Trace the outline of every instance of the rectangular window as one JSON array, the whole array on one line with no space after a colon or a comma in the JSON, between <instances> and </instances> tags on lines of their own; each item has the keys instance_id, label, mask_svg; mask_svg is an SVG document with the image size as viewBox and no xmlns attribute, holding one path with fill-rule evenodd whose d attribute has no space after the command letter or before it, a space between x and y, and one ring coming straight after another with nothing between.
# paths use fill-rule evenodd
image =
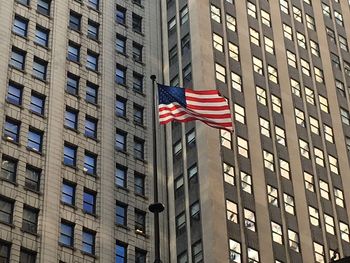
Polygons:
<instances>
[{"instance_id":1,"label":"rectangular window","mask_svg":"<svg viewBox=\"0 0 350 263\"><path fill-rule=\"evenodd\" d=\"M194 221L199 221L200 219L200 208L199 201L198 201L194 203L190 206L190 212L191 224Z\"/></svg>"},{"instance_id":2,"label":"rectangular window","mask_svg":"<svg viewBox=\"0 0 350 263\"><path fill-rule=\"evenodd\" d=\"M86 68L90 70L97 71L98 71L98 59L99 55L89 50L87 52L87 57Z\"/></svg>"},{"instance_id":3,"label":"rectangular window","mask_svg":"<svg viewBox=\"0 0 350 263\"><path fill-rule=\"evenodd\" d=\"M119 201L116 205L116 223L117 225L121 225L126 226L127 224L127 205L122 203L119 203Z\"/></svg>"},{"instance_id":4,"label":"rectangular window","mask_svg":"<svg viewBox=\"0 0 350 263\"><path fill-rule=\"evenodd\" d=\"M267 188L268 202L272 205L278 207L279 207L278 192L278 191L275 187L268 185L267 184Z\"/></svg>"},{"instance_id":5,"label":"rectangular window","mask_svg":"<svg viewBox=\"0 0 350 263\"><path fill-rule=\"evenodd\" d=\"M37 11L42 14L48 16L50 15L50 8L51 0L38 0L37 7Z\"/></svg>"},{"instance_id":6,"label":"rectangular window","mask_svg":"<svg viewBox=\"0 0 350 263\"><path fill-rule=\"evenodd\" d=\"M68 50L67 59L74 62L79 62L80 60L80 46L77 44L70 41L69 40L68 46Z\"/></svg>"},{"instance_id":7,"label":"rectangular window","mask_svg":"<svg viewBox=\"0 0 350 263\"><path fill-rule=\"evenodd\" d=\"M16 34L20 36L25 37L27 36L28 26L28 20L24 18L17 15L16 15L14 19L14 22L12 31Z\"/></svg>"},{"instance_id":8,"label":"rectangular window","mask_svg":"<svg viewBox=\"0 0 350 263\"><path fill-rule=\"evenodd\" d=\"M137 15L134 13L132 13L132 27L133 31L140 33L142 33L142 17L138 15Z\"/></svg>"},{"instance_id":9,"label":"rectangular window","mask_svg":"<svg viewBox=\"0 0 350 263\"><path fill-rule=\"evenodd\" d=\"M124 67L118 64L117 63L116 70L116 82L121 85L126 85L126 74L127 68Z\"/></svg>"},{"instance_id":10,"label":"rectangular window","mask_svg":"<svg viewBox=\"0 0 350 263\"><path fill-rule=\"evenodd\" d=\"M234 223L238 224L238 209L237 204L229 200L226 200L227 219L228 220Z\"/></svg>"},{"instance_id":11,"label":"rectangular window","mask_svg":"<svg viewBox=\"0 0 350 263\"><path fill-rule=\"evenodd\" d=\"M142 62L142 54L143 46L135 42L133 42L133 49L132 51L133 59L138 62Z\"/></svg>"},{"instance_id":12,"label":"rectangular window","mask_svg":"<svg viewBox=\"0 0 350 263\"><path fill-rule=\"evenodd\" d=\"M134 123L138 124L139 125L143 125L144 120L143 116L144 114L144 108L136 104L134 104L134 111L133 115Z\"/></svg>"},{"instance_id":13,"label":"rectangular window","mask_svg":"<svg viewBox=\"0 0 350 263\"><path fill-rule=\"evenodd\" d=\"M300 152L301 156L306 157L304 158L310 159L310 151L308 142L305 141L301 139L299 139L299 144Z\"/></svg>"},{"instance_id":14,"label":"rectangular window","mask_svg":"<svg viewBox=\"0 0 350 263\"><path fill-rule=\"evenodd\" d=\"M339 207L344 207L344 196L343 191L337 188L334 188L335 201L336 205L341 206Z\"/></svg>"},{"instance_id":15,"label":"rectangular window","mask_svg":"<svg viewBox=\"0 0 350 263\"><path fill-rule=\"evenodd\" d=\"M288 239L289 247L296 252L299 252L299 237L298 233L289 229L288 230Z\"/></svg>"},{"instance_id":16,"label":"rectangular window","mask_svg":"<svg viewBox=\"0 0 350 263\"><path fill-rule=\"evenodd\" d=\"M191 35L187 34L181 39L181 47L183 57L184 55L187 51L190 51L190 36Z\"/></svg>"},{"instance_id":17,"label":"rectangular window","mask_svg":"<svg viewBox=\"0 0 350 263\"><path fill-rule=\"evenodd\" d=\"M227 29L232 31L235 32L236 30L236 18L226 13L226 25Z\"/></svg>"},{"instance_id":18,"label":"rectangular window","mask_svg":"<svg viewBox=\"0 0 350 263\"><path fill-rule=\"evenodd\" d=\"M249 158L249 148L248 141L238 136L237 135L237 140L238 154L239 154L244 157L247 158Z\"/></svg>"},{"instance_id":19,"label":"rectangular window","mask_svg":"<svg viewBox=\"0 0 350 263\"><path fill-rule=\"evenodd\" d=\"M88 20L88 24L87 33L88 38L95 40L98 40L99 36L99 24L91 20Z\"/></svg>"},{"instance_id":20,"label":"rectangular window","mask_svg":"<svg viewBox=\"0 0 350 263\"><path fill-rule=\"evenodd\" d=\"M280 244L283 244L283 237L282 226L279 224L272 221L271 220L272 237L273 241Z\"/></svg>"},{"instance_id":21,"label":"rectangular window","mask_svg":"<svg viewBox=\"0 0 350 263\"><path fill-rule=\"evenodd\" d=\"M86 151L85 150L84 165L83 171L86 173L90 175L96 175L96 169L97 171L96 165L97 167L97 155L94 154Z\"/></svg>"},{"instance_id":22,"label":"rectangular window","mask_svg":"<svg viewBox=\"0 0 350 263\"><path fill-rule=\"evenodd\" d=\"M0 198L0 222L3 222L8 224L12 224L13 216L13 214L14 202L9 200L9 199Z\"/></svg>"},{"instance_id":23,"label":"rectangular window","mask_svg":"<svg viewBox=\"0 0 350 263\"><path fill-rule=\"evenodd\" d=\"M27 147L31 150L33 150L37 152L42 152L43 136L44 132L30 127L28 133L28 140Z\"/></svg>"},{"instance_id":24,"label":"rectangular window","mask_svg":"<svg viewBox=\"0 0 350 263\"><path fill-rule=\"evenodd\" d=\"M85 122L85 129L84 133L87 137L95 139L97 138L97 119L94 118L86 115Z\"/></svg>"},{"instance_id":25,"label":"rectangular window","mask_svg":"<svg viewBox=\"0 0 350 263\"><path fill-rule=\"evenodd\" d=\"M88 189L84 188L83 197L83 211L86 213L92 214L96 214L96 193Z\"/></svg>"},{"instance_id":26,"label":"rectangular window","mask_svg":"<svg viewBox=\"0 0 350 263\"><path fill-rule=\"evenodd\" d=\"M27 249L22 247L20 251L20 263L35 263L36 261L36 256L37 252L33 251ZM0 258L1 260L1 256Z\"/></svg>"},{"instance_id":27,"label":"rectangular window","mask_svg":"<svg viewBox=\"0 0 350 263\"><path fill-rule=\"evenodd\" d=\"M213 45L215 49L221 52L223 52L224 48L223 47L223 38L220 36L214 33L213 34Z\"/></svg>"},{"instance_id":28,"label":"rectangular window","mask_svg":"<svg viewBox=\"0 0 350 263\"><path fill-rule=\"evenodd\" d=\"M136 248L135 249L135 263L146 263L146 256L147 252L143 250Z\"/></svg>"},{"instance_id":29,"label":"rectangular window","mask_svg":"<svg viewBox=\"0 0 350 263\"><path fill-rule=\"evenodd\" d=\"M263 150L264 167L272 171L276 170L275 169L274 162L274 158L273 154L267 151Z\"/></svg>"},{"instance_id":30,"label":"rectangular window","mask_svg":"<svg viewBox=\"0 0 350 263\"><path fill-rule=\"evenodd\" d=\"M258 58L254 56L253 57L253 68L254 72L255 72L261 75L264 75L263 69L263 65L262 60L261 60Z\"/></svg>"},{"instance_id":31,"label":"rectangular window","mask_svg":"<svg viewBox=\"0 0 350 263\"><path fill-rule=\"evenodd\" d=\"M216 79L224 83L226 83L226 71L225 67L224 67L221 65L217 63L215 63L215 69L216 75Z\"/></svg>"},{"instance_id":32,"label":"rectangular window","mask_svg":"<svg viewBox=\"0 0 350 263\"><path fill-rule=\"evenodd\" d=\"M240 243L235 241L231 239L229 239L229 258L232 262L237 263L241 263L241 247Z\"/></svg>"},{"instance_id":33,"label":"rectangular window","mask_svg":"<svg viewBox=\"0 0 350 263\"><path fill-rule=\"evenodd\" d=\"M188 20L188 7L186 6L184 7L180 10L180 20L181 24L185 24Z\"/></svg>"},{"instance_id":34,"label":"rectangular window","mask_svg":"<svg viewBox=\"0 0 350 263\"><path fill-rule=\"evenodd\" d=\"M26 52L15 47L13 47L12 50L10 64L13 67L20 70L24 70L25 68L25 60Z\"/></svg>"},{"instance_id":35,"label":"rectangular window","mask_svg":"<svg viewBox=\"0 0 350 263\"><path fill-rule=\"evenodd\" d=\"M309 215L310 217L310 221L311 225L315 226L319 226L320 222L319 221L319 213L317 209L311 206L308 206Z\"/></svg>"},{"instance_id":36,"label":"rectangular window","mask_svg":"<svg viewBox=\"0 0 350 263\"><path fill-rule=\"evenodd\" d=\"M246 228L254 232L256 231L255 214L253 211L244 208L244 224Z\"/></svg>"},{"instance_id":37,"label":"rectangular window","mask_svg":"<svg viewBox=\"0 0 350 263\"><path fill-rule=\"evenodd\" d=\"M79 77L69 72L67 74L67 78L66 91L71 94L74 95L78 95L79 89Z\"/></svg>"},{"instance_id":38,"label":"rectangular window","mask_svg":"<svg viewBox=\"0 0 350 263\"><path fill-rule=\"evenodd\" d=\"M142 75L135 72L133 74L133 90L140 93L143 93L143 77Z\"/></svg>"},{"instance_id":39,"label":"rectangular window","mask_svg":"<svg viewBox=\"0 0 350 263\"><path fill-rule=\"evenodd\" d=\"M66 106L65 117L65 121L64 126L71 129L76 130L77 130L78 124L78 111L74 109L67 107Z\"/></svg>"},{"instance_id":40,"label":"rectangular window","mask_svg":"<svg viewBox=\"0 0 350 263\"><path fill-rule=\"evenodd\" d=\"M212 4L211 5L211 18L215 21L219 23L221 23L221 12L219 8Z\"/></svg>"},{"instance_id":41,"label":"rectangular window","mask_svg":"<svg viewBox=\"0 0 350 263\"><path fill-rule=\"evenodd\" d=\"M236 61L240 61L239 54L239 47L236 45L230 42L229 43L229 48L228 46L229 51L229 55L232 59Z\"/></svg>"},{"instance_id":42,"label":"rectangular window","mask_svg":"<svg viewBox=\"0 0 350 263\"><path fill-rule=\"evenodd\" d=\"M240 173L241 180L241 184L242 190L250 194L252 194L252 179L251 175L248 174L242 171Z\"/></svg>"},{"instance_id":43,"label":"rectangular window","mask_svg":"<svg viewBox=\"0 0 350 263\"><path fill-rule=\"evenodd\" d=\"M40 26L37 25L36 27L35 38L35 43L42 46L46 47L48 46L49 36L49 30Z\"/></svg>"},{"instance_id":44,"label":"rectangular window","mask_svg":"<svg viewBox=\"0 0 350 263\"><path fill-rule=\"evenodd\" d=\"M89 7L90 7L96 10L100 9L99 8L99 0L90 0L88 1Z\"/></svg>"},{"instance_id":45,"label":"rectangular window","mask_svg":"<svg viewBox=\"0 0 350 263\"><path fill-rule=\"evenodd\" d=\"M17 165L18 161L10 157L4 155L2 156L1 165L1 178L6 180L9 181L14 182L16 181Z\"/></svg>"},{"instance_id":46,"label":"rectangular window","mask_svg":"<svg viewBox=\"0 0 350 263\"><path fill-rule=\"evenodd\" d=\"M33 75L37 78L41 80L46 80L47 74L47 68L48 62L45 61L36 57L34 57L33 66Z\"/></svg>"},{"instance_id":47,"label":"rectangular window","mask_svg":"<svg viewBox=\"0 0 350 263\"><path fill-rule=\"evenodd\" d=\"M86 98L85 96L86 101L93 104L97 104L98 98L98 86L90 82L87 82L86 85Z\"/></svg>"},{"instance_id":48,"label":"rectangular window","mask_svg":"<svg viewBox=\"0 0 350 263\"><path fill-rule=\"evenodd\" d=\"M323 245L320 244L316 242L313 242L314 248L314 250L315 262L320 263L324 263L325 261L325 254Z\"/></svg>"},{"instance_id":49,"label":"rectangular window","mask_svg":"<svg viewBox=\"0 0 350 263\"><path fill-rule=\"evenodd\" d=\"M248 262L251 263L259 263L260 261L259 256L259 252L256 250L249 247L247 249L248 258Z\"/></svg>"},{"instance_id":50,"label":"rectangular window","mask_svg":"<svg viewBox=\"0 0 350 263\"><path fill-rule=\"evenodd\" d=\"M294 215L295 213L294 203L294 199L293 196L289 195L285 193L283 195L285 211L290 214Z\"/></svg>"},{"instance_id":51,"label":"rectangular window","mask_svg":"<svg viewBox=\"0 0 350 263\"><path fill-rule=\"evenodd\" d=\"M186 232L186 219L185 214L184 212L176 216L176 235L179 236L182 234Z\"/></svg>"},{"instance_id":52,"label":"rectangular window","mask_svg":"<svg viewBox=\"0 0 350 263\"><path fill-rule=\"evenodd\" d=\"M19 142L20 128L20 122L19 122L16 120L11 119L7 117L6 117L5 121L4 130L4 136L6 140L18 143Z\"/></svg>"},{"instance_id":53,"label":"rectangular window","mask_svg":"<svg viewBox=\"0 0 350 263\"><path fill-rule=\"evenodd\" d=\"M33 91L32 91L31 95L30 110L34 113L41 115L44 115L45 98L44 96Z\"/></svg>"},{"instance_id":54,"label":"rectangular window","mask_svg":"<svg viewBox=\"0 0 350 263\"><path fill-rule=\"evenodd\" d=\"M74 224L66 221L61 221L60 234L59 243L66 246L73 247L74 243Z\"/></svg>"},{"instance_id":55,"label":"rectangular window","mask_svg":"<svg viewBox=\"0 0 350 263\"><path fill-rule=\"evenodd\" d=\"M196 242L196 243L192 245L192 262L195 263L199 263L203 262L203 254L202 245L201 241L200 241Z\"/></svg>"},{"instance_id":56,"label":"rectangular window","mask_svg":"<svg viewBox=\"0 0 350 263\"><path fill-rule=\"evenodd\" d=\"M118 263L127 263L127 244L123 243L117 241L115 249L115 256L116 254L115 262Z\"/></svg>"},{"instance_id":57,"label":"rectangular window","mask_svg":"<svg viewBox=\"0 0 350 263\"><path fill-rule=\"evenodd\" d=\"M145 141L139 138L135 137L134 138L134 157L137 159L144 160L144 147Z\"/></svg>"},{"instance_id":58,"label":"rectangular window","mask_svg":"<svg viewBox=\"0 0 350 263\"><path fill-rule=\"evenodd\" d=\"M126 188L127 184L126 185L127 173L127 168L123 166L119 165L116 166L115 181L116 185L123 188Z\"/></svg>"},{"instance_id":59,"label":"rectangular window","mask_svg":"<svg viewBox=\"0 0 350 263\"><path fill-rule=\"evenodd\" d=\"M315 191L314 184L314 182L313 175L309 173L304 171L304 176L305 188L310 191L313 192Z\"/></svg>"},{"instance_id":60,"label":"rectangular window","mask_svg":"<svg viewBox=\"0 0 350 263\"><path fill-rule=\"evenodd\" d=\"M121 97L117 97L116 100L116 115L120 117L126 117L126 103L127 103L126 99L125 99Z\"/></svg>"},{"instance_id":61,"label":"rectangular window","mask_svg":"<svg viewBox=\"0 0 350 263\"><path fill-rule=\"evenodd\" d=\"M40 180L41 170L37 168L28 165L26 166L25 183L25 188L35 191L39 191L40 189Z\"/></svg>"},{"instance_id":62,"label":"rectangular window","mask_svg":"<svg viewBox=\"0 0 350 263\"><path fill-rule=\"evenodd\" d=\"M257 17L256 12L256 8L255 4L252 3L248 1L247 4L247 9L248 15L249 15L254 18L256 18Z\"/></svg>"},{"instance_id":63,"label":"rectangular window","mask_svg":"<svg viewBox=\"0 0 350 263\"><path fill-rule=\"evenodd\" d=\"M118 151L126 152L127 135L127 133L123 131L119 130L117 130L116 133L116 137L115 146Z\"/></svg>"},{"instance_id":64,"label":"rectangular window","mask_svg":"<svg viewBox=\"0 0 350 263\"><path fill-rule=\"evenodd\" d=\"M76 165L76 159L77 147L72 145L68 144L65 143L64 148L64 161L63 159L64 164L70 166L75 167Z\"/></svg>"},{"instance_id":65,"label":"rectangular window","mask_svg":"<svg viewBox=\"0 0 350 263\"><path fill-rule=\"evenodd\" d=\"M135 232L141 234L145 234L146 232L146 213L142 211L135 209Z\"/></svg>"},{"instance_id":66,"label":"rectangular window","mask_svg":"<svg viewBox=\"0 0 350 263\"><path fill-rule=\"evenodd\" d=\"M183 69L183 86L188 86L192 81L192 69L191 64L186 65Z\"/></svg>"},{"instance_id":67,"label":"rectangular window","mask_svg":"<svg viewBox=\"0 0 350 263\"><path fill-rule=\"evenodd\" d=\"M7 102L17 105L21 105L22 104L22 100L23 86L22 86L11 81L10 81L8 85L8 87L6 99Z\"/></svg>"},{"instance_id":68,"label":"rectangular window","mask_svg":"<svg viewBox=\"0 0 350 263\"><path fill-rule=\"evenodd\" d=\"M23 217L22 226L22 230L32 233L36 233L37 231L37 224L38 214L38 210L27 206L24 206L23 211Z\"/></svg>"},{"instance_id":69,"label":"rectangular window","mask_svg":"<svg viewBox=\"0 0 350 263\"><path fill-rule=\"evenodd\" d=\"M280 175L285 178L289 180L290 178L290 169L289 162L286 161L282 159L279 159L280 171Z\"/></svg>"},{"instance_id":70,"label":"rectangular window","mask_svg":"<svg viewBox=\"0 0 350 263\"><path fill-rule=\"evenodd\" d=\"M140 195L143 196L145 195L145 176L142 174L135 172L134 177L134 187L135 193Z\"/></svg>"},{"instance_id":71,"label":"rectangular window","mask_svg":"<svg viewBox=\"0 0 350 263\"><path fill-rule=\"evenodd\" d=\"M94 231L83 228L82 237L82 251L91 255L94 255L95 253L95 235L96 235Z\"/></svg>"},{"instance_id":72,"label":"rectangular window","mask_svg":"<svg viewBox=\"0 0 350 263\"><path fill-rule=\"evenodd\" d=\"M116 13L116 20L118 24L120 24L125 25L126 23L126 9L120 6L117 6Z\"/></svg>"},{"instance_id":73,"label":"rectangular window","mask_svg":"<svg viewBox=\"0 0 350 263\"><path fill-rule=\"evenodd\" d=\"M70 11L69 22L69 28L73 30L80 31L81 29L81 15L72 11Z\"/></svg>"},{"instance_id":74,"label":"rectangular window","mask_svg":"<svg viewBox=\"0 0 350 263\"><path fill-rule=\"evenodd\" d=\"M65 205L66 204L73 206L75 205L75 191L76 187L75 184L72 183L67 181L63 181L62 186L62 190L61 188L62 193L61 198L61 203L62 201Z\"/></svg>"}]
</instances>

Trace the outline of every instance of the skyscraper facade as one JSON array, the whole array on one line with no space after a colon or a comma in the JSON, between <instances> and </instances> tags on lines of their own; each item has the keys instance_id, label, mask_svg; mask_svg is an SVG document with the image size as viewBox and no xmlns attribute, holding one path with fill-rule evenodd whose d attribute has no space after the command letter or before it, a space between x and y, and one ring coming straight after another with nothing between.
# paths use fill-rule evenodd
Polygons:
<instances>
[{"instance_id":1,"label":"skyscraper facade","mask_svg":"<svg viewBox=\"0 0 350 263\"><path fill-rule=\"evenodd\" d=\"M350 254L349 232L349 174L350 126L349 103L350 65L349 47L350 35L350 1L340 0L214 0L206 1L168 0L162 8L164 54L165 62L164 72L167 83L195 89L217 89L229 100L233 113L234 133L212 129L200 123L173 124L167 127L168 158L169 228L170 262L261 262L265 263L298 262L327 262Z\"/></svg>"},{"instance_id":2,"label":"skyscraper facade","mask_svg":"<svg viewBox=\"0 0 350 263\"><path fill-rule=\"evenodd\" d=\"M0 262L150 262L153 236L152 219L146 209L152 199L152 144L151 114L152 96L149 75L161 73L160 32L155 25L159 25L159 4L141 0L116 1L88 0L13 0L0 2L0 62L1 66L0 83L1 148L0 199Z\"/></svg>"}]
</instances>

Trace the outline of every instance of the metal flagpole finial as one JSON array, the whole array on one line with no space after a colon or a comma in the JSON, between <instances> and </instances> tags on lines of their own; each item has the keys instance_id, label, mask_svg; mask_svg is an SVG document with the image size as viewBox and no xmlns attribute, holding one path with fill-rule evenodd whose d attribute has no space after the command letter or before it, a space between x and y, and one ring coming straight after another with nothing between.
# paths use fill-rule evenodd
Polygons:
<instances>
[{"instance_id":1,"label":"metal flagpole finial","mask_svg":"<svg viewBox=\"0 0 350 263\"><path fill-rule=\"evenodd\" d=\"M150 77L152 81L155 81L156 79L156 75L151 75Z\"/></svg>"}]
</instances>

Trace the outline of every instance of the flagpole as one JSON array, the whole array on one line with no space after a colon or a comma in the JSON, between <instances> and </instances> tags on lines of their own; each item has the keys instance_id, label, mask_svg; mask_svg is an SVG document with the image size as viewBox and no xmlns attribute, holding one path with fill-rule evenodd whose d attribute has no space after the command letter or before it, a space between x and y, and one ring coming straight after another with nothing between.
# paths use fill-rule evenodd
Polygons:
<instances>
[{"instance_id":1,"label":"flagpole","mask_svg":"<svg viewBox=\"0 0 350 263\"><path fill-rule=\"evenodd\" d=\"M150 77L152 81L153 93L153 112L152 110L153 116L153 176L154 182L153 180L154 190L154 203L149 205L149 211L154 214L154 238L155 254L155 258L154 263L163 263L160 259L160 237L159 215L164 209L164 205L158 201L158 176L157 169L158 171L157 160L157 127L156 123L157 119L156 112L156 107L157 103L156 98L156 75L151 75Z\"/></svg>"}]
</instances>

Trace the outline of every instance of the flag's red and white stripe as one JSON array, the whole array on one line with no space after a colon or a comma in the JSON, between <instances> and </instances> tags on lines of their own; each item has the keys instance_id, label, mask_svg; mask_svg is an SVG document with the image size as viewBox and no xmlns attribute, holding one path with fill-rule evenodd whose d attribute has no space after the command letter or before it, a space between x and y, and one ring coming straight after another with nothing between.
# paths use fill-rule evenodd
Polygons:
<instances>
[{"instance_id":1,"label":"flag's red and white stripe","mask_svg":"<svg viewBox=\"0 0 350 263\"><path fill-rule=\"evenodd\" d=\"M233 129L231 113L227 100L223 97L220 96L217 90L202 90L200 91L185 89L186 104L187 104L186 108L176 102L169 104L159 104L159 118L160 124L165 124L173 120L181 122L186 122L194 120L199 120L210 126L217 128L221 128L231 130Z\"/></svg>"}]
</instances>

